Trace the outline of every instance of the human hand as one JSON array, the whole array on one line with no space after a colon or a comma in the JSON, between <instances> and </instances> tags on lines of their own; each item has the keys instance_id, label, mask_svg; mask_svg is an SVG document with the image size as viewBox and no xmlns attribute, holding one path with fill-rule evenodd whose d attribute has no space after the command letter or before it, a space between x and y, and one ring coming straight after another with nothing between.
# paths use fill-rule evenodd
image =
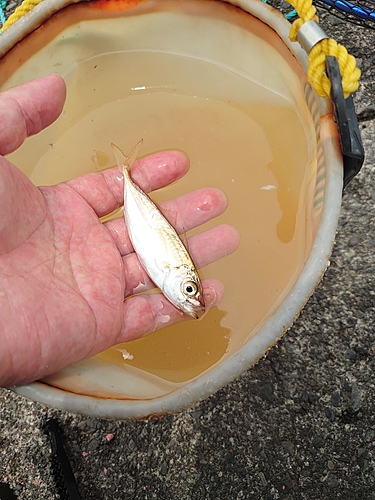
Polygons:
<instances>
[{"instance_id":1,"label":"human hand","mask_svg":"<svg viewBox=\"0 0 375 500\"><path fill-rule=\"evenodd\" d=\"M117 343L138 338L161 328L188 318L172 306L162 294L132 294L142 283L142 292L154 287L141 266L129 240L123 218L102 223L99 218L109 213L123 204L123 181L117 168L84 176L50 187L35 187L29 179L5 158L0 157L0 333L1 339L0 362L0 384L4 387L26 383L54 373L72 363L93 355ZM26 137L37 133L55 120L61 112L65 99L65 84L58 75L52 75L9 90L0 95L0 153L7 154L19 147ZM228 204L224 193L214 188L205 188L167 202L160 207L165 215L177 213L180 225L188 231L222 213ZM131 176L147 193L181 178L189 168L187 157L180 152L161 152L136 161ZM189 248L197 268L201 267L234 251L239 243L238 233L232 226L222 225L189 239ZM215 279L206 279L202 282L207 309L214 306L223 295L223 285Z\"/></svg>"}]
</instances>

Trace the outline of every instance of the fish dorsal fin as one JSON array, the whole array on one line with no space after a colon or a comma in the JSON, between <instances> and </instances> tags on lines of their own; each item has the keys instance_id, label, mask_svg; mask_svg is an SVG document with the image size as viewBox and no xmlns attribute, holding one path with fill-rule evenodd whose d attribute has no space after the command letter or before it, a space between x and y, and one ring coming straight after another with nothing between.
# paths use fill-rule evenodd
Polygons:
<instances>
[{"instance_id":1,"label":"fish dorsal fin","mask_svg":"<svg viewBox=\"0 0 375 500\"><path fill-rule=\"evenodd\" d=\"M167 220L176 232L177 233L179 238L185 247L189 254L189 245L187 236L186 232L186 228L178 223L178 219L179 215L177 211L173 209L173 211L169 210Z\"/></svg>"},{"instance_id":2,"label":"fish dorsal fin","mask_svg":"<svg viewBox=\"0 0 375 500\"><path fill-rule=\"evenodd\" d=\"M115 145L116 144L111 143L112 150L114 154L116 162L122 174L125 168L129 173L138 155L140 149L143 143L143 139L141 139L132 149L127 157L120 148Z\"/></svg>"},{"instance_id":3,"label":"fish dorsal fin","mask_svg":"<svg viewBox=\"0 0 375 500\"><path fill-rule=\"evenodd\" d=\"M187 237L186 230L183 226L182 229L182 230L179 235L181 240L185 247L188 253L190 254L188 238Z\"/></svg>"},{"instance_id":4,"label":"fish dorsal fin","mask_svg":"<svg viewBox=\"0 0 375 500\"><path fill-rule=\"evenodd\" d=\"M189 247L188 240L185 227L180 225L178 220L179 216L178 212L175 210L172 211L170 210L169 209L168 214L167 220L176 232L179 238L182 242L189 254Z\"/></svg>"}]
</instances>

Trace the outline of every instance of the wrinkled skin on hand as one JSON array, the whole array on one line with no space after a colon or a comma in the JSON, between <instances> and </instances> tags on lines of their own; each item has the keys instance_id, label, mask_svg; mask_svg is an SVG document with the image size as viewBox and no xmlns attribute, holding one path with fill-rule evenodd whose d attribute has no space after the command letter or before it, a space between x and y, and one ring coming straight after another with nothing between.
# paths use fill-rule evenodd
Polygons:
<instances>
[{"instance_id":1,"label":"wrinkled skin on hand","mask_svg":"<svg viewBox=\"0 0 375 500\"><path fill-rule=\"evenodd\" d=\"M144 290L154 287L140 265L129 240L123 218L103 223L98 218L123 205L123 182L117 168L84 176L50 187L35 187L27 177L4 157L0 157L0 374L1 385L7 387L32 381L55 372L72 363L97 353L117 343L138 338L154 331L163 323L157 319L159 315L170 316L169 325L189 318L178 311L161 294L135 295L124 301L141 282ZM17 149L27 137L37 133L54 121L61 113L65 100L65 84L58 75L52 75L6 91L0 95L0 153L5 155ZM187 230L201 224L223 212L228 204L222 191L212 188L205 188L170 201L161 207L166 216L177 213L180 225ZM170 151L151 155L135 163L132 172L133 179L147 192L162 187L182 177L189 168L188 159L182 153ZM232 226L222 225L189 239L189 248L198 268L235 250L239 241L238 233ZM215 279L207 279L202 282L207 307L215 305L223 295L223 285ZM203 203L208 211L197 210Z\"/></svg>"}]
</instances>

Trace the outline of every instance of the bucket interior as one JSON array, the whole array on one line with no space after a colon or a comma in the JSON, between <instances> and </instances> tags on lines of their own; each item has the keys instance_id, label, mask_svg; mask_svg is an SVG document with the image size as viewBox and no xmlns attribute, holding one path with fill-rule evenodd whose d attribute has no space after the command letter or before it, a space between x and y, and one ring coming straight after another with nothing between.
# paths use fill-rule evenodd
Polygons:
<instances>
[{"instance_id":1,"label":"bucket interior","mask_svg":"<svg viewBox=\"0 0 375 500\"><path fill-rule=\"evenodd\" d=\"M145 338L116 346L94 357L75 364L45 379L43 383L74 393L114 399L149 399L166 395L183 387L237 352L261 327L279 307L296 282L311 250L322 213L325 171L317 140L319 118L315 99L301 66L277 34L262 21L234 5L212 0L156 0L143 2L87 2L71 5L59 12L14 47L1 61L0 88L4 89L52 72L59 72L67 82L68 95L62 116L44 132L28 139L20 149L7 157L38 185L53 184L90 172L116 165L110 146L112 142L127 151L143 137L142 155L166 149L183 150L189 157L191 166L188 174L176 183L152 194L152 200L160 202L206 186L221 188L228 196L229 206L224 214L194 231L190 235L221 223L233 224L241 234L240 248L233 254L200 270L201 277L216 277L225 284L224 299L200 321L191 321L161 330Z\"/></svg>"}]
</instances>

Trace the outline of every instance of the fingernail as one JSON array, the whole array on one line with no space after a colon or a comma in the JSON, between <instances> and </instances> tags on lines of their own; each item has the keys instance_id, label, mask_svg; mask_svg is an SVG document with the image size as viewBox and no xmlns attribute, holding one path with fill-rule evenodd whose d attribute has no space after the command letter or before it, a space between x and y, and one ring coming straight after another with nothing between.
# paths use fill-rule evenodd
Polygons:
<instances>
[{"instance_id":1,"label":"fingernail","mask_svg":"<svg viewBox=\"0 0 375 500\"><path fill-rule=\"evenodd\" d=\"M204 294L204 300L206 308L210 308L217 304L217 294L215 288L211 287L209 287L205 289Z\"/></svg>"}]
</instances>

